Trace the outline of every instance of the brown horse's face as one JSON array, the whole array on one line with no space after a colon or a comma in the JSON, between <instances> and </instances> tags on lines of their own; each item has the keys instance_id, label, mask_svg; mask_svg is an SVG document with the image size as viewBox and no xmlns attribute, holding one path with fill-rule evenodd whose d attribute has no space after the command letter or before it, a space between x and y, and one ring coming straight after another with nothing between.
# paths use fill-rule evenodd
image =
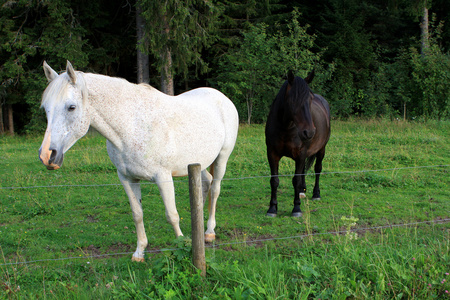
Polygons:
<instances>
[{"instance_id":1,"label":"brown horse's face","mask_svg":"<svg viewBox=\"0 0 450 300\"><path fill-rule=\"evenodd\" d=\"M300 95L298 93L296 94L297 89L292 85L298 84L293 79L292 84L290 81L287 88L286 99L290 107L291 118L294 124L297 129L299 137L302 142L306 142L312 139L316 132L316 128L313 122L311 111L311 106L314 96L312 92L309 89Z\"/></svg>"}]
</instances>

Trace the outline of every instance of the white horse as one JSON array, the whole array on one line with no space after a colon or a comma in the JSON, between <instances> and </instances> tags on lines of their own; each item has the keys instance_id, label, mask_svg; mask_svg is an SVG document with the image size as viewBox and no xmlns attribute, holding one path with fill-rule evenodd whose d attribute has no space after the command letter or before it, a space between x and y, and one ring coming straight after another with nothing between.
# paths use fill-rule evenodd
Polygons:
<instances>
[{"instance_id":1,"label":"white horse","mask_svg":"<svg viewBox=\"0 0 450 300\"><path fill-rule=\"evenodd\" d=\"M166 218L173 228L177 237L182 235L179 225L179 216L176 209L173 176L186 176L188 164L200 163L202 168L203 200L209 195L209 217L205 234L205 241L215 240L215 214L216 202L220 192L220 184L225 172L227 161L234 147L237 136L239 120L235 106L224 94L212 88L200 88L175 96L169 96L145 84L134 85L123 79L75 71L71 64L67 61L66 72L59 75L44 61L43 68L49 84L43 94L42 105L46 112L48 124L39 153L40 158L50 171L62 167L63 155L75 142L86 134L91 125L107 139L107 149L110 159L117 168L118 176L129 198L137 233L137 248L131 259L135 261L143 261L145 249L148 243L144 228L141 198L140 180L150 180L156 182L164 203Z\"/></svg>"}]
</instances>

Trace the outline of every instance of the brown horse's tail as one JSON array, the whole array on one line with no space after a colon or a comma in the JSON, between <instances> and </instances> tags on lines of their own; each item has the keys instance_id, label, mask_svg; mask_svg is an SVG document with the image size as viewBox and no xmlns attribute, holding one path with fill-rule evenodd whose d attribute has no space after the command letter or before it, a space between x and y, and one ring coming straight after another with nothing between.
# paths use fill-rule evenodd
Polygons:
<instances>
[{"instance_id":1,"label":"brown horse's tail","mask_svg":"<svg viewBox=\"0 0 450 300\"><path fill-rule=\"evenodd\" d=\"M314 163L314 162L316 158L316 154L315 154L311 156L306 159L305 169L305 173L309 170Z\"/></svg>"}]
</instances>

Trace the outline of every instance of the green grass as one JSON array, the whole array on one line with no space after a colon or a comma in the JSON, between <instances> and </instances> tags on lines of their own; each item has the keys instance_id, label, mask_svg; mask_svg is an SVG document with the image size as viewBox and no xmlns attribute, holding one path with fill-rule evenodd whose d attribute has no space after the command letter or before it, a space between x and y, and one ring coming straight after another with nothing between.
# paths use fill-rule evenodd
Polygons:
<instances>
[{"instance_id":1,"label":"green grass","mask_svg":"<svg viewBox=\"0 0 450 300\"><path fill-rule=\"evenodd\" d=\"M322 200L302 202L303 219L291 218L293 191L290 176L280 177L279 200L279 217L265 218L270 196L269 174L264 141L264 127L260 125L241 125L236 147L229 161L217 208L217 248L207 248L208 272L206 281L195 275L188 258L175 251L150 252L144 264L130 263L131 254L121 254L98 258L90 255L135 252L136 236L128 201L106 152L105 139L92 133L79 141L66 153L63 167L56 171L47 171L39 161L37 152L43 136L25 137L0 137L0 273L0 298L67 298L71 299L114 298L171 298L274 299L278 298L319 299L416 299L437 298L448 299L450 263L449 250L449 223L432 223L450 218L450 122L406 123L402 122L353 120L333 122L331 139L327 147L321 183ZM165 220L163 204L155 184L143 184L142 188L145 225L149 242L149 250L178 247L171 227ZM174 183L183 234L190 236L190 215L187 178L178 178ZM280 165L280 174L291 175L294 170L293 161L283 158ZM314 176L307 176L307 196L311 197ZM357 219L354 225L346 217ZM448 166L420 168L439 165Z\"/></svg>"}]
</instances>

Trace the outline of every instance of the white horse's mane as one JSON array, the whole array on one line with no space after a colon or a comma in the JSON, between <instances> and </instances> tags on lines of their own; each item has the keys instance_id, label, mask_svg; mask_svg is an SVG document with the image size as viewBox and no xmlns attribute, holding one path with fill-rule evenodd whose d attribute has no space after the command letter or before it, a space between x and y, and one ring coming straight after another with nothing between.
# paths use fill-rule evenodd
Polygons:
<instances>
[{"instance_id":1,"label":"white horse's mane","mask_svg":"<svg viewBox=\"0 0 450 300\"><path fill-rule=\"evenodd\" d=\"M66 94L67 88L70 84L72 84L70 79L67 73L63 73L55 79L49 83L48 87L44 91L41 104L41 108L47 103L51 101L58 102L64 100L64 95ZM88 92L86 86L85 80L82 72L77 71L76 73L77 77L75 85L77 87L81 90L82 95L84 104L88 97Z\"/></svg>"},{"instance_id":2,"label":"white horse's mane","mask_svg":"<svg viewBox=\"0 0 450 300\"><path fill-rule=\"evenodd\" d=\"M160 92L159 90L150 85L146 83L140 83L136 85L140 86L150 89L150 90Z\"/></svg>"},{"instance_id":3,"label":"white horse's mane","mask_svg":"<svg viewBox=\"0 0 450 300\"><path fill-rule=\"evenodd\" d=\"M64 96L71 81L67 73L63 73L57 78L49 83L48 87L44 91L41 104L41 109L47 102L53 101L56 103L63 100ZM81 90L83 98L83 103L88 100L88 93L84 76L86 74L80 71L76 71L77 78L75 86L76 86ZM140 83L136 85L155 91L160 91L152 86L146 83ZM129 84L134 85L125 79L118 77L114 77L115 79L119 79ZM91 73L95 76L97 74Z\"/></svg>"}]
</instances>

